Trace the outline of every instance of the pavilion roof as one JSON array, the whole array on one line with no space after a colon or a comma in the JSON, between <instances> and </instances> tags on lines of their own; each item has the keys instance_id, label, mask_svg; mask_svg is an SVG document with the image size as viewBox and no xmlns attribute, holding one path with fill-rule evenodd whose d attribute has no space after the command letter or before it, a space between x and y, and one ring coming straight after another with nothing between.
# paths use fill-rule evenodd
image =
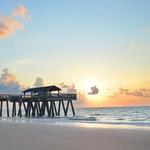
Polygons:
<instances>
[{"instance_id":1,"label":"pavilion roof","mask_svg":"<svg viewBox=\"0 0 150 150\"><path fill-rule=\"evenodd\" d=\"M37 93L42 91L46 92L51 91L57 91L62 90L60 88L54 85L50 86L45 86L41 87L31 88L24 90L23 93L32 92Z\"/></svg>"}]
</instances>

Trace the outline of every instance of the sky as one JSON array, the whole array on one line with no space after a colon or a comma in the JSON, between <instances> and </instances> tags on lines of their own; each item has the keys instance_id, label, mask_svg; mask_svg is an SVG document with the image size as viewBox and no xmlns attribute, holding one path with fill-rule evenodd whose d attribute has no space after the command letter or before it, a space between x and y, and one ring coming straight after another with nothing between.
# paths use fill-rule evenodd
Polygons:
<instances>
[{"instance_id":1,"label":"sky","mask_svg":"<svg viewBox=\"0 0 150 150\"><path fill-rule=\"evenodd\" d=\"M49 85L53 84L60 85L64 84L64 87L74 88L78 91L79 105L86 106L97 107L139 105L150 105L150 14L150 0L123 0L125 1L115 0L59 0L55 1L49 0L42 1L28 0L0 0L0 69L1 73L0 84L0 92L11 92L20 86L27 87L36 85L36 81L42 81L42 85Z\"/></svg>"}]
</instances>

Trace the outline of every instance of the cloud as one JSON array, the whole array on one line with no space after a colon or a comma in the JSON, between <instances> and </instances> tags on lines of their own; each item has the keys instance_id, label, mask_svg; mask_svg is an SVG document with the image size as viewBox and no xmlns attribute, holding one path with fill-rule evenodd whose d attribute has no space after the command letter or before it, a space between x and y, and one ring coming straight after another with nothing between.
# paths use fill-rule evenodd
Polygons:
<instances>
[{"instance_id":1,"label":"cloud","mask_svg":"<svg viewBox=\"0 0 150 150\"><path fill-rule=\"evenodd\" d=\"M128 94L129 90L125 88L119 87L119 93L122 94Z\"/></svg>"},{"instance_id":2,"label":"cloud","mask_svg":"<svg viewBox=\"0 0 150 150\"><path fill-rule=\"evenodd\" d=\"M20 93L23 88L23 86L17 81L16 80L16 76L14 74L10 73L8 69L6 67L3 71L2 75L1 73L0 82L0 93Z\"/></svg>"},{"instance_id":3,"label":"cloud","mask_svg":"<svg viewBox=\"0 0 150 150\"><path fill-rule=\"evenodd\" d=\"M28 19L27 18L27 15L28 11L24 5L19 5L19 6L15 8L11 14L7 16L0 16L0 38L5 38L9 36L15 32L17 30L24 30L24 25L22 21L23 20L19 20L18 22L17 18L14 17L18 17L24 20Z\"/></svg>"},{"instance_id":4,"label":"cloud","mask_svg":"<svg viewBox=\"0 0 150 150\"><path fill-rule=\"evenodd\" d=\"M77 90L75 84L73 82L71 85L67 85L63 82L64 83L60 83L59 86L63 89L61 90L66 90L67 93L77 93Z\"/></svg>"},{"instance_id":5,"label":"cloud","mask_svg":"<svg viewBox=\"0 0 150 150\"><path fill-rule=\"evenodd\" d=\"M77 94L77 104L80 106L86 106L88 101L88 100L87 96L85 92L79 91Z\"/></svg>"},{"instance_id":6,"label":"cloud","mask_svg":"<svg viewBox=\"0 0 150 150\"><path fill-rule=\"evenodd\" d=\"M92 86L94 87L91 87L91 92L87 93L90 95L94 95L98 94L99 90L96 86Z\"/></svg>"},{"instance_id":7,"label":"cloud","mask_svg":"<svg viewBox=\"0 0 150 150\"><path fill-rule=\"evenodd\" d=\"M26 20L28 18L27 14L28 12L27 8L23 5L19 5L17 8L16 7L12 13L13 16L17 16L21 18Z\"/></svg>"},{"instance_id":8,"label":"cloud","mask_svg":"<svg viewBox=\"0 0 150 150\"><path fill-rule=\"evenodd\" d=\"M34 85L36 87L40 87L44 85L43 79L41 77L37 77L35 82Z\"/></svg>"},{"instance_id":9,"label":"cloud","mask_svg":"<svg viewBox=\"0 0 150 150\"><path fill-rule=\"evenodd\" d=\"M75 84L74 83L67 88L67 93L77 93L77 90Z\"/></svg>"},{"instance_id":10,"label":"cloud","mask_svg":"<svg viewBox=\"0 0 150 150\"><path fill-rule=\"evenodd\" d=\"M135 90L127 93L125 94L133 96L142 97L149 98L150 96L150 89L135 89Z\"/></svg>"},{"instance_id":11,"label":"cloud","mask_svg":"<svg viewBox=\"0 0 150 150\"><path fill-rule=\"evenodd\" d=\"M119 87L118 90L118 92L115 92L111 95L108 97L116 97L120 95L125 95L137 97L150 98L150 89L145 88L141 88L132 90L130 90L126 88Z\"/></svg>"},{"instance_id":12,"label":"cloud","mask_svg":"<svg viewBox=\"0 0 150 150\"><path fill-rule=\"evenodd\" d=\"M3 38L8 36L15 32L15 31L19 29L19 30L23 30L24 29L24 25L21 23L17 21L13 18L9 16L5 16L7 17L0 17L0 38Z\"/></svg>"},{"instance_id":13,"label":"cloud","mask_svg":"<svg viewBox=\"0 0 150 150\"><path fill-rule=\"evenodd\" d=\"M63 82L58 85L62 88L69 88L69 86L67 85Z\"/></svg>"}]
</instances>

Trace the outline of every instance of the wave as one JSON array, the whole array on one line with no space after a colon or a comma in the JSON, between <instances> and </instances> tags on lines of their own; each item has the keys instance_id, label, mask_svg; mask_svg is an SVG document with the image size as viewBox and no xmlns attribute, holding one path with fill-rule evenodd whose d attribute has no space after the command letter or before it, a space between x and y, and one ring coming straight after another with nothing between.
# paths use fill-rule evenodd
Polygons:
<instances>
[{"instance_id":1,"label":"wave","mask_svg":"<svg viewBox=\"0 0 150 150\"><path fill-rule=\"evenodd\" d=\"M74 117L69 117L70 120L74 120L87 121L97 121L96 117L86 117L80 116L76 116Z\"/></svg>"},{"instance_id":2,"label":"wave","mask_svg":"<svg viewBox=\"0 0 150 150\"><path fill-rule=\"evenodd\" d=\"M99 124L104 124L117 125L125 125L138 126L143 127L141 126L145 127L143 126L147 127L150 127L150 123L146 122L145 123L141 122L143 123L139 122L99 122Z\"/></svg>"},{"instance_id":3,"label":"wave","mask_svg":"<svg viewBox=\"0 0 150 150\"><path fill-rule=\"evenodd\" d=\"M54 118L48 118L47 116L40 118L42 117L34 118L24 118L26 117L18 118L11 118L13 119L7 118L0 118L0 120L8 121L13 122L18 122L23 123L21 122L32 123L51 124L60 124L60 125L64 124L68 124L72 125L78 123L84 123L95 124L102 125L100 124L123 125L144 126L146 126L150 127L150 108L148 107L143 107L139 108L135 107L134 109L129 107L129 108L113 108L93 109L78 109L77 113L75 113L79 115L77 116L70 116L68 115L72 115L71 113L67 115L69 116L68 117L64 117L63 114L59 117L55 116ZM4 111L4 116L6 116L6 111Z\"/></svg>"},{"instance_id":4,"label":"wave","mask_svg":"<svg viewBox=\"0 0 150 150\"><path fill-rule=\"evenodd\" d=\"M147 119L141 118L143 119L134 118L136 119L131 119L131 121L147 121Z\"/></svg>"},{"instance_id":5,"label":"wave","mask_svg":"<svg viewBox=\"0 0 150 150\"><path fill-rule=\"evenodd\" d=\"M94 116L106 116L108 114L100 113L102 114L98 113L92 113L89 115Z\"/></svg>"},{"instance_id":6,"label":"wave","mask_svg":"<svg viewBox=\"0 0 150 150\"><path fill-rule=\"evenodd\" d=\"M124 120L126 120L122 118L118 118L115 120L121 120L119 121Z\"/></svg>"},{"instance_id":7,"label":"wave","mask_svg":"<svg viewBox=\"0 0 150 150\"><path fill-rule=\"evenodd\" d=\"M137 114L141 112L137 111L134 111L131 113L136 113Z\"/></svg>"}]
</instances>

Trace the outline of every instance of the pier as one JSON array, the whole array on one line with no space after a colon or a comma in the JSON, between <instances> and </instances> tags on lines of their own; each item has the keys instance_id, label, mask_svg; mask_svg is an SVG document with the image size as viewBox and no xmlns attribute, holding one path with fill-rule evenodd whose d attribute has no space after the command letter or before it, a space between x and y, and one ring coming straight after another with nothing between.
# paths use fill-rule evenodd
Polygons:
<instances>
[{"instance_id":1,"label":"pier","mask_svg":"<svg viewBox=\"0 0 150 150\"><path fill-rule=\"evenodd\" d=\"M11 116L14 117L18 116L19 117L25 116L26 117L41 117L46 116L50 117L59 116L63 113L65 117L66 116L68 115L69 106L72 113L74 116L75 114L75 110L73 105L73 101L77 99L77 95L75 94L61 93L61 89L59 87L52 85L54 86L47 86L43 87L31 88L24 90L22 95L11 95L6 94L0 95L0 117L2 117L3 113L3 106L5 103L7 113L7 117L10 117L10 107L12 107L11 112Z\"/></svg>"}]
</instances>

